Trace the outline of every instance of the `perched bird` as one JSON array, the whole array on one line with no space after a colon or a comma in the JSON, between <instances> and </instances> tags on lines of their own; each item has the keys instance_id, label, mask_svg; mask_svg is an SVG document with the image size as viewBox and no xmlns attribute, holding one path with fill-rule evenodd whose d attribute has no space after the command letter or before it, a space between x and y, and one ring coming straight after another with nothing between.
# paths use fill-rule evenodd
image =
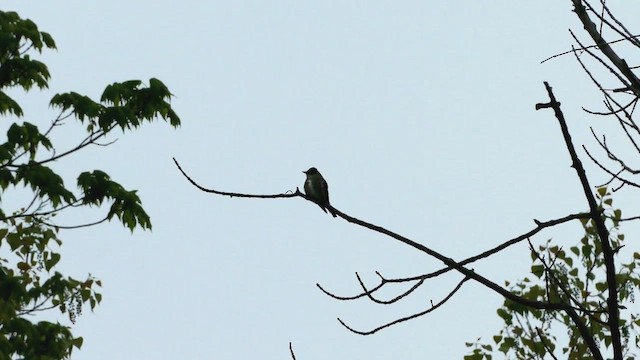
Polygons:
<instances>
[{"instance_id":1,"label":"perched bird","mask_svg":"<svg viewBox=\"0 0 640 360\"><path fill-rule=\"evenodd\" d=\"M330 206L329 201L328 187L327 183L319 172L315 167L312 167L308 170L302 172L306 174L306 179L304 184L304 188L306 195L310 197L323 211L327 212L327 207ZM330 207L329 209L329 211L333 217L337 217Z\"/></svg>"}]
</instances>

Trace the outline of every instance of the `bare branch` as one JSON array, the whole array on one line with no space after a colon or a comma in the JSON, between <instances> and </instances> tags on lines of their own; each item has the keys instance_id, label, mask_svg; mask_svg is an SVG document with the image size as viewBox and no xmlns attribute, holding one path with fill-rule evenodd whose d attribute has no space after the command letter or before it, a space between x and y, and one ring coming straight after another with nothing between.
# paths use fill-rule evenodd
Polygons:
<instances>
[{"instance_id":1,"label":"bare branch","mask_svg":"<svg viewBox=\"0 0 640 360\"><path fill-rule=\"evenodd\" d=\"M425 246L382 227L375 225L366 222L340 212L341 217L349 222L369 229L391 237L399 241L433 257L466 276L480 283L486 287L496 292L506 298L516 303L538 309L557 310L566 310L566 305L558 303L545 303L537 301L532 301L519 296L509 291L492 281L480 275L473 270L468 269L451 259Z\"/></svg>"},{"instance_id":2,"label":"bare branch","mask_svg":"<svg viewBox=\"0 0 640 360\"><path fill-rule=\"evenodd\" d=\"M629 42L634 46L638 46L637 40L633 39L631 34L622 23L617 20L610 11L606 5L604 1L600 0L601 4L603 8L601 13L598 13L592 5L585 0L583 0L589 9L589 11L599 18L601 22L601 29L599 30L599 34L602 35L602 24L606 24L611 29L620 35L620 36L627 37ZM605 11L617 25L623 30L621 30L603 16Z\"/></svg>"},{"instance_id":3,"label":"bare branch","mask_svg":"<svg viewBox=\"0 0 640 360\"><path fill-rule=\"evenodd\" d=\"M605 116L612 115L619 112L623 112L628 108L635 105L638 101L638 98L634 98L627 104L616 110L614 110L609 107L608 106L609 111L605 112L600 112L589 110L585 108L583 108L584 111L592 115L598 115ZM614 89L613 92L616 92L617 89ZM630 123L629 126L631 126Z\"/></svg>"},{"instance_id":4,"label":"bare branch","mask_svg":"<svg viewBox=\"0 0 640 360\"><path fill-rule=\"evenodd\" d=\"M202 191L219 195L232 197L253 198L290 198L300 196L304 198L309 200L307 196L300 192L297 187L295 193L273 194L269 195L255 194L251 194L237 193L218 191L213 189L209 189L202 186L195 182L192 178L187 175L175 158L172 159L179 170L190 183Z\"/></svg>"},{"instance_id":5,"label":"bare branch","mask_svg":"<svg viewBox=\"0 0 640 360\"><path fill-rule=\"evenodd\" d=\"M576 213L557 219L542 222L534 219L534 221L538 226L530 231L507 241L491 249L477 255L468 258L459 262L458 265L465 265L490 256L518 243L528 239L542 230L546 228L551 227L570 221L577 219L583 219L590 218L590 214L586 213ZM425 279L437 276L453 269L452 267L446 267L437 271L416 277L420 279ZM394 282L394 280L386 280L389 282Z\"/></svg>"},{"instance_id":6,"label":"bare branch","mask_svg":"<svg viewBox=\"0 0 640 360\"><path fill-rule=\"evenodd\" d=\"M469 277L466 277L461 280L453 290L442 300L438 303L432 306L426 310L406 317L400 318L371 330L369 331L362 331L356 330L349 326L342 320L338 317L338 321L346 328L352 332L361 335L370 335L375 333L381 330L397 324L403 322L423 316L433 311L441 306L449 300L462 286L466 281L470 279Z\"/></svg>"},{"instance_id":7,"label":"bare branch","mask_svg":"<svg viewBox=\"0 0 640 360\"><path fill-rule=\"evenodd\" d=\"M547 352L553 359L558 360L556 356L554 355L552 350L549 346L549 345L545 339L540 328L536 327L536 329L538 336L540 339L544 347Z\"/></svg>"},{"instance_id":8,"label":"bare branch","mask_svg":"<svg viewBox=\"0 0 640 360\"><path fill-rule=\"evenodd\" d=\"M60 229L75 229L94 226L104 222L108 220L109 218L109 214L102 219L91 223L88 223L77 225L66 226L58 225L46 222L36 217L32 218L36 221L44 225L54 227Z\"/></svg>"},{"instance_id":9,"label":"bare branch","mask_svg":"<svg viewBox=\"0 0 640 360\"><path fill-rule=\"evenodd\" d=\"M103 137L113 129L116 125L114 124L106 130L101 130L96 132L92 132L82 141L77 146L66 151L61 153L62 154L55 155L45 160L37 161L40 165L57 160L58 159L73 153L89 145L94 144L98 140Z\"/></svg>"},{"instance_id":10,"label":"bare branch","mask_svg":"<svg viewBox=\"0 0 640 360\"><path fill-rule=\"evenodd\" d=\"M84 197L75 201L54 209L47 211L42 212L38 212L28 213L21 212L14 215L7 216L0 218L0 221L5 221L16 218L27 217L32 217L45 216L60 212L65 209L70 207L74 207L82 204ZM40 205L39 210L41 206Z\"/></svg>"},{"instance_id":11,"label":"bare branch","mask_svg":"<svg viewBox=\"0 0 640 360\"><path fill-rule=\"evenodd\" d=\"M625 60L620 58L617 54L608 44L608 43L597 30L596 26L589 17L583 4L582 5L583 0L572 0L574 7L574 11L583 24L584 28L589 34L602 52L625 77L630 82L631 90L638 96L640 96L640 81L630 69ZM616 360L618 355L616 351Z\"/></svg>"},{"instance_id":12,"label":"bare branch","mask_svg":"<svg viewBox=\"0 0 640 360\"><path fill-rule=\"evenodd\" d=\"M358 280L360 285L364 292L363 293L373 302L380 304L384 304L386 305L394 303L409 295L418 288L424 283L425 279L421 279L415 284L411 288L397 296L389 300L380 300L376 298L372 295L373 291L369 291L364 284L358 273L356 273L357 280ZM381 277L382 281L381 285L384 285L385 279Z\"/></svg>"},{"instance_id":13,"label":"bare branch","mask_svg":"<svg viewBox=\"0 0 640 360\"><path fill-rule=\"evenodd\" d=\"M596 159L591 155L584 145L582 146L587 155L595 164L614 178L622 182L627 185L630 185L636 187L640 187L640 185L637 184L631 181L621 177L619 175L623 170L624 172L624 168L619 171L618 173L614 173L608 169L603 165Z\"/></svg>"},{"instance_id":14,"label":"bare branch","mask_svg":"<svg viewBox=\"0 0 640 360\"><path fill-rule=\"evenodd\" d=\"M340 296L328 291L319 284L315 284L323 293L337 300L344 301L356 300L364 297L368 297L373 301L377 303L386 304L395 302L405 297L414 291L424 283L427 279L439 276L454 269L454 267L448 266L431 273L410 277L390 279L385 278L378 272L375 273L380 277L381 281L378 285L368 290L363 287L364 292L351 296ZM538 226L530 231L507 241L491 249L479 254L458 262L459 265L465 265L490 256L531 237L546 228L551 227L567 222L578 219L586 219L591 217L588 213L576 213L557 219L542 222L538 220L533 220ZM413 282L417 282L412 287L394 298L390 300L384 301L373 298L372 295L387 284L396 283ZM355 274L359 279L359 274Z\"/></svg>"},{"instance_id":15,"label":"bare branch","mask_svg":"<svg viewBox=\"0 0 640 360\"><path fill-rule=\"evenodd\" d=\"M588 49L598 47L598 45L589 45L591 46L582 47L575 49L569 50L549 57L540 62L542 63L541 64L558 57ZM633 40L638 41L634 39L640 37L640 35L630 35L632 36L624 37L623 38L613 41L612 41L607 44L613 44L624 41L629 40Z\"/></svg>"},{"instance_id":16,"label":"bare branch","mask_svg":"<svg viewBox=\"0 0 640 360\"><path fill-rule=\"evenodd\" d=\"M613 75L620 81L624 88L630 88L628 81L622 76L612 67L590 50L585 48L584 51L597 61ZM608 97L609 96L604 89L600 83L594 77L580 58L577 53L573 53L584 70L587 74L602 92ZM576 42L582 47L584 46L573 32L574 31L568 30Z\"/></svg>"},{"instance_id":17,"label":"bare branch","mask_svg":"<svg viewBox=\"0 0 640 360\"><path fill-rule=\"evenodd\" d=\"M292 342L289 342L289 348L292 359L292 360L296 360L296 357L292 347Z\"/></svg>"},{"instance_id":18,"label":"bare branch","mask_svg":"<svg viewBox=\"0 0 640 360\"><path fill-rule=\"evenodd\" d=\"M544 82L546 88L549 96L550 102L545 104L537 104L535 108L540 108L551 107L554 111L556 117L560 125L563 136L572 161L572 166L575 170L582 186L586 198L589 205L591 217L595 225L602 247L605 262L607 283L609 292L607 301L609 314L609 319L608 323L610 328L615 360L622 360L622 347L620 330L619 325L619 314L617 300L617 285L614 259L614 255L609 242L609 232L600 214L597 203L593 194L585 171L573 145L564 116L552 90L548 83ZM594 357L599 350L593 337L587 329L576 324L580 331L583 338L589 347ZM580 319L572 308L573 315L568 313L575 321L574 317ZM574 3L580 1L574 0Z\"/></svg>"},{"instance_id":19,"label":"bare branch","mask_svg":"<svg viewBox=\"0 0 640 360\"><path fill-rule=\"evenodd\" d=\"M632 217L624 218L617 220L620 222L636 220L640 219L640 216L634 216Z\"/></svg>"},{"instance_id":20,"label":"bare branch","mask_svg":"<svg viewBox=\"0 0 640 360\"><path fill-rule=\"evenodd\" d=\"M619 112L613 113L628 138L638 153L640 153L640 148L637 143L633 136L632 136L627 128L628 126L634 130L640 135L640 129L632 118L631 114L626 111L626 109L622 109L622 113L624 113L628 121L626 121L620 117ZM614 109L613 108L608 99L605 99L606 106L610 109ZM634 110L637 102L632 106Z\"/></svg>"},{"instance_id":21,"label":"bare branch","mask_svg":"<svg viewBox=\"0 0 640 360\"><path fill-rule=\"evenodd\" d=\"M630 172L631 174L635 175L640 173L640 171L633 169L626 165L626 163L616 156L609 148L606 141L606 136L603 135L601 142L597 136L592 128L590 128L593 136L601 147L606 152L609 159L617 162L622 167L624 171ZM633 138L629 136L630 140ZM633 142L633 143L635 147L635 142Z\"/></svg>"}]
</instances>

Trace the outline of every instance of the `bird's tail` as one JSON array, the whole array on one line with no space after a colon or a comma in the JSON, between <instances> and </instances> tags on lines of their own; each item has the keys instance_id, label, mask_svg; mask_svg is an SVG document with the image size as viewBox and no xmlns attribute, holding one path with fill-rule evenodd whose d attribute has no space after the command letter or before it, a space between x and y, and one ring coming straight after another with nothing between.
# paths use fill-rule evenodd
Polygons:
<instances>
[{"instance_id":1,"label":"bird's tail","mask_svg":"<svg viewBox=\"0 0 640 360\"><path fill-rule=\"evenodd\" d=\"M336 212L336 211L330 204L329 206L328 204L327 209L331 214L335 219L337 217Z\"/></svg>"}]
</instances>

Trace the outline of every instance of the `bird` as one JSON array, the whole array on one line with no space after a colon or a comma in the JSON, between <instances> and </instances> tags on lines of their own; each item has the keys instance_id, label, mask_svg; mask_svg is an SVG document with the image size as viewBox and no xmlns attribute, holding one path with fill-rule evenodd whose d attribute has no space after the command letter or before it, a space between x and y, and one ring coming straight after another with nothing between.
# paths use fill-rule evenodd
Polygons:
<instances>
[{"instance_id":1,"label":"bird","mask_svg":"<svg viewBox=\"0 0 640 360\"><path fill-rule=\"evenodd\" d=\"M336 217L335 213L332 209L329 202L328 186L327 183L320 173L314 166L307 170L302 172L306 174L306 179L304 185L305 194L312 200L326 213L328 208L332 216Z\"/></svg>"}]
</instances>

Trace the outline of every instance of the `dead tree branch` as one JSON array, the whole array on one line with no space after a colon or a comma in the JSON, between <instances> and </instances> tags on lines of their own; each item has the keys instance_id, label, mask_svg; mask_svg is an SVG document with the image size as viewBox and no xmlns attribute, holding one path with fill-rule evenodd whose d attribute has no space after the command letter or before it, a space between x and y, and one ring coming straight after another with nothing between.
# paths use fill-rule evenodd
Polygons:
<instances>
[{"instance_id":1,"label":"dead tree branch","mask_svg":"<svg viewBox=\"0 0 640 360\"><path fill-rule=\"evenodd\" d=\"M292 358L292 360L296 360L296 358L295 354L293 350L292 344L293 343L289 342L289 346L290 354Z\"/></svg>"},{"instance_id":2,"label":"dead tree branch","mask_svg":"<svg viewBox=\"0 0 640 360\"><path fill-rule=\"evenodd\" d=\"M552 108L558 121L569 153L572 161L572 166L576 172L581 184L590 209L591 218L595 225L602 248L606 269L606 276L608 288L607 310L609 316L608 321L614 353L614 360L623 360L622 344L619 323L619 312L617 298L617 282L615 276L616 272L615 269L614 254L609 241L609 232L600 214L597 203L591 189L586 173L576 152L563 114L560 107L560 103L556 99L551 88L547 82L544 82L550 101L547 103L540 103L535 106L537 110L545 108ZM592 336L588 331L581 334L584 340L593 342L593 347L588 342L589 348L593 351L597 346Z\"/></svg>"},{"instance_id":3,"label":"dead tree branch","mask_svg":"<svg viewBox=\"0 0 640 360\"><path fill-rule=\"evenodd\" d=\"M594 23L590 18L584 5L583 4L583 0L572 0L574 7L574 11L582 23L584 28L594 41L595 43L602 52L621 73L626 77L630 84L630 88L636 96L640 96L640 80L631 70L624 59L621 59L617 54L610 46L608 42L604 39Z\"/></svg>"},{"instance_id":4,"label":"dead tree branch","mask_svg":"<svg viewBox=\"0 0 640 360\"><path fill-rule=\"evenodd\" d=\"M425 280L441 275L454 269L452 266L446 266L436 271L429 273L411 277L388 279L384 277L378 272L375 273L381 278L380 284L368 290L364 287L358 273L355 274L364 290L364 291L356 295L350 296L340 296L328 291L319 284L315 284L319 289L327 295L335 299L343 301L355 300L364 297L368 297L376 303L387 304L395 302L405 297L414 291L423 284ZM590 218L590 213L576 213L560 218L547 221L541 221L534 219L537 226L528 232L504 242L493 248L458 262L458 264L464 266L497 253L511 246L530 238L544 229L574 220L579 219L586 219ZM405 283L406 282L416 282L411 288L390 300L384 301L373 298L372 295L386 285L391 284Z\"/></svg>"},{"instance_id":5,"label":"dead tree branch","mask_svg":"<svg viewBox=\"0 0 640 360\"><path fill-rule=\"evenodd\" d=\"M350 331L357 334L362 335L370 335L375 333L383 329L390 327L399 323L414 319L425 315L435 310L451 299L456 292L461 288L464 283L470 279L469 277L466 277L461 280L453 290L442 300L436 304L432 304L431 307L421 312L405 317L398 319L380 326L374 329L367 331L362 331L356 330L349 326L342 320L338 317L338 321L346 328Z\"/></svg>"}]
</instances>

